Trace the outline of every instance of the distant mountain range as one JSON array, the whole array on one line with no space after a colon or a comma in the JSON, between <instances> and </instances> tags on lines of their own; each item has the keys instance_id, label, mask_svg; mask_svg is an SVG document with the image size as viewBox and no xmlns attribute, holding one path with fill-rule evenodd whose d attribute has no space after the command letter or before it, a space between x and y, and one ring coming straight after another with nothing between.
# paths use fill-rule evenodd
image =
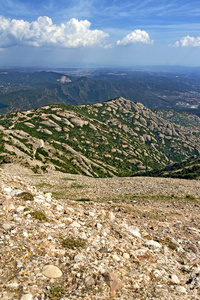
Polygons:
<instances>
[{"instance_id":1,"label":"distant mountain range","mask_svg":"<svg viewBox=\"0 0 200 300\"><path fill-rule=\"evenodd\" d=\"M69 173L81 174L98 177L117 176L130 176L141 171L148 171L161 169L173 163L188 159L192 156L198 156L200 152L200 117L191 114L176 112L172 110L152 110L139 103L134 103L121 97L112 100L91 105L76 105L54 104L32 110L17 112L0 116L0 154L2 163L11 162L20 163L36 172L45 172L50 169L54 169ZM87 80L82 78L80 82Z\"/></svg>"},{"instance_id":2,"label":"distant mountain range","mask_svg":"<svg viewBox=\"0 0 200 300\"><path fill-rule=\"evenodd\" d=\"M160 108L173 109L180 111L187 111L195 114L200 115L200 76L197 74L162 73L149 71L150 72L137 72L110 70L102 70L74 73L79 76L74 76L53 72L17 72L6 70L0 72L0 113L5 113L32 109L55 103L71 104L77 105L97 103L118 97L123 97L132 101L142 103L149 108L162 109ZM88 76L81 76L82 73Z\"/></svg>"}]
</instances>

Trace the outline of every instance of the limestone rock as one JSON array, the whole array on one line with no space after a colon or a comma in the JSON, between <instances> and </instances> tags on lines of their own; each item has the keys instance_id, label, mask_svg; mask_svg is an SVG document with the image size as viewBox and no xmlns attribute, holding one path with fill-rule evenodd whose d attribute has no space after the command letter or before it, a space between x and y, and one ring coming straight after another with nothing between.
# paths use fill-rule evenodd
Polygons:
<instances>
[{"instance_id":1,"label":"limestone rock","mask_svg":"<svg viewBox=\"0 0 200 300\"><path fill-rule=\"evenodd\" d=\"M42 271L42 274L49 278L58 278L62 276L62 271L57 267L53 265L48 265L44 266L44 267Z\"/></svg>"}]
</instances>

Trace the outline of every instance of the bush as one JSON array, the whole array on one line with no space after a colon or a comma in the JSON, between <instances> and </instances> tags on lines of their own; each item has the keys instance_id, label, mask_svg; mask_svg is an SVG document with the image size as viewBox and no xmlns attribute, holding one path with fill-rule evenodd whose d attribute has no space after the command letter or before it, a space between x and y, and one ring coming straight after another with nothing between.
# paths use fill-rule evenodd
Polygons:
<instances>
[{"instance_id":1,"label":"bush","mask_svg":"<svg viewBox=\"0 0 200 300\"><path fill-rule=\"evenodd\" d=\"M72 237L71 237L64 239L62 242L62 246L65 248L71 249L83 247L85 246L85 241L80 239L76 239Z\"/></svg>"},{"instance_id":2,"label":"bush","mask_svg":"<svg viewBox=\"0 0 200 300\"><path fill-rule=\"evenodd\" d=\"M40 211L33 211L35 212L31 212L30 215L36 219L40 220L41 221L48 221L48 219L44 213Z\"/></svg>"}]
</instances>

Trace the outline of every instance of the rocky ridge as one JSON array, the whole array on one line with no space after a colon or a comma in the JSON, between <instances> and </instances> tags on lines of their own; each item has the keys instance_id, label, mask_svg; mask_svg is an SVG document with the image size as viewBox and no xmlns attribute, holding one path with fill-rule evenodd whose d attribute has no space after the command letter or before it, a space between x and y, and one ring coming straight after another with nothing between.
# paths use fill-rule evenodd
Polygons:
<instances>
[{"instance_id":1,"label":"rocky ridge","mask_svg":"<svg viewBox=\"0 0 200 300\"><path fill-rule=\"evenodd\" d=\"M176 179L152 178L112 178L98 179L77 175L69 175L63 178L63 173L53 172L46 175L34 175L18 165L8 165L0 170L0 243L1 247L0 264L1 283L0 288L0 298L4 300L19 299L23 300L56 299L114 299L200 299L200 263L199 259L200 241L200 190L199 181L191 181Z\"/></svg>"},{"instance_id":2,"label":"rocky ridge","mask_svg":"<svg viewBox=\"0 0 200 300\"><path fill-rule=\"evenodd\" d=\"M56 104L34 110L14 113L0 116L0 153L3 162L8 161L11 154L11 161L19 162L23 165L31 168L36 172L44 172L50 170L57 170L65 172L97 177L122 176L129 176L138 171L159 168L200 153L200 120L197 116L171 111L156 111L147 108L140 103L134 103L121 97L107 102L91 105L73 106Z\"/></svg>"}]
</instances>

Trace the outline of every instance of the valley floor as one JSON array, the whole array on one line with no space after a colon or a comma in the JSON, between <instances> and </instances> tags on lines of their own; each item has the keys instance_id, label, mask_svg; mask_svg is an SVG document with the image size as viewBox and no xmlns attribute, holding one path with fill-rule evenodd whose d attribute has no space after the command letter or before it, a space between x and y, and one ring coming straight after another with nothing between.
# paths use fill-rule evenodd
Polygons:
<instances>
[{"instance_id":1,"label":"valley floor","mask_svg":"<svg viewBox=\"0 0 200 300\"><path fill-rule=\"evenodd\" d=\"M55 172L42 175L32 173L19 165L5 164L0 171L0 276L0 298L5 300L18 299L26 300L55 299L111 299L170 299L200 299L200 181L195 181L165 178L136 177L132 178L120 178L116 177L103 179Z\"/></svg>"}]
</instances>

